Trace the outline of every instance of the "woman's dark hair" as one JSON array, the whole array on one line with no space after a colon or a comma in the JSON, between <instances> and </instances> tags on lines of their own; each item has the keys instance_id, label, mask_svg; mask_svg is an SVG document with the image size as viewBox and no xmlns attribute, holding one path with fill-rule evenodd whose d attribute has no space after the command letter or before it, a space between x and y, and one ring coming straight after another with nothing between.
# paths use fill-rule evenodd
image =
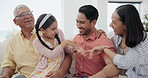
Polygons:
<instances>
[{"instance_id":1,"label":"woman's dark hair","mask_svg":"<svg viewBox=\"0 0 148 78\"><path fill-rule=\"evenodd\" d=\"M144 35L143 31L144 32L145 31L142 23L138 12L136 8L132 5L124 5L120 6L115 10L119 16L120 17L120 21L122 21L126 26L126 44L127 46L132 48L133 47L140 43L143 39Z\"/></svg>"},{"instance_id":2,"label":"woman's dark hair","mask_svg":"<svg viewBox=\"0 0 148 78\"><path fill-rule=\"evenodd\" d=\"M90 5L85 5L79 8L79 12L85 14L86 18L91 22L94 20L97 20L99 15L98 11L94 6Z\"/></svg>"},{"instance_id":3,"label":"woman's dark hair","mask_svg":"<svg viewBox=\"0 0 148 78\"><path fill-rule=\"evenodd\" d=\"M47 48L51 50L53 50L53 48L50 48L41 38L39 32L41 28L46 29L54 22L56 21L56 18L52 15L49 17L41 27L39 27L40 24L43 19L47 14L43 14L38 17L40 18L38 18L36 23L35 26L37 36L41 43L43 45ZM60 40L57 34L56 33L55 37L58 41L59 44L61 44Z\"/></svg>"}]
</instances>

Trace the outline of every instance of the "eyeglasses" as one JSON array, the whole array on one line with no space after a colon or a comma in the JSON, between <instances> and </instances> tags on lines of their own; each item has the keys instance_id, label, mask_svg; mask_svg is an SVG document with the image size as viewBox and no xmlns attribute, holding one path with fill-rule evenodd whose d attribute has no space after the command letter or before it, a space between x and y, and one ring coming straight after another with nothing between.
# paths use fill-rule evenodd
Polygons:
<instances>
[{"instance_id":1,"label":"eyeglasses","mask_svg":"<svg viewBox=\"0 0 148 78\"><path fill-rule=\"evenodd\" d=\"M22 13L16 16L15 18L20 17L24 17L24 16L32 14L33 11L29 11L29 12Z\"/></svg>"}]
</instances>

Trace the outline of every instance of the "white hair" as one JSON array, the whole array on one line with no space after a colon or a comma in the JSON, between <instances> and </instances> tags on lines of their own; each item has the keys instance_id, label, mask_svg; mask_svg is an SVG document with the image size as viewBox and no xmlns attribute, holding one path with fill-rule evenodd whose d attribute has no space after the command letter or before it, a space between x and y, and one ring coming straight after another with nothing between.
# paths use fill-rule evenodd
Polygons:
<instances>
[{"instance_id":1,"label":"white hair","mask_svg":"<svg viewBox=\"0 0 148 78\"><path fill-rule=\"evenodd\" d=\"M23 4L19 5L15 8L13 12L14 12L14 17L18 16L17 15L18 10L22 8L28 8L29 10L29 7Z\"/></svg>"}]
</instances>

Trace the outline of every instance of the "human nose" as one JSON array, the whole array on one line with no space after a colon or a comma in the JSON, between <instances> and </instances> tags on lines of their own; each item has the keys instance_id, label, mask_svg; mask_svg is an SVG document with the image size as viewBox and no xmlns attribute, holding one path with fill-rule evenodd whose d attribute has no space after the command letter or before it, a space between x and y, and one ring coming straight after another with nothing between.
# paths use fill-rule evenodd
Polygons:
<instances>
[{"instance_id":1,"label":"human nose","mask_svg":"<svg viewBox=\"0 0 148 78\"><path fill-rule=\"evenodd\" d=\"M57 30L56 28L55 33L58 33L58 29Z\"/></svg>"},{"instance_id":2,"label":"human nose","mask_svg":"<svg viewBox=\"0 0 148 78\"><path fill-rule=\"evenodd\" d=\"M113 27L113 25L114 24L110 23L110 27Z\"/></svg>"},{"instance_id":3,"label":"human nose","mask_svg":"<svg viewBox=\"0 0 148 78\"><path fill-rule=\"evenodd\" d=\"M80 29L81 25L78 21L76 25L78 29L79 27Z\"/></svg>"}]
</instances>

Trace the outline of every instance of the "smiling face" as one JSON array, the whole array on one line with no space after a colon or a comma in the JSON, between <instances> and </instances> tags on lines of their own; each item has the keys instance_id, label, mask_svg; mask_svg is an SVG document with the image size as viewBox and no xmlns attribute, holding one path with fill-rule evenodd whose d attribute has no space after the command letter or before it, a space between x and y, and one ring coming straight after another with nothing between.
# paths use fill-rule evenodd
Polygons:
<instances>
[{"instance_id":1,"label":"smiling face","mask_svg":"<svg viewBox=\"0 0 148 78\"><path fill-rule=\"evenodd\" d=\"M77 23L76 22L77 27L79 30L79 34L87 36L93 33L95 29L95 27L96 21L94 21L90 22L83 13L78 13L76 21Z\"/></svg>"},{"instance_id":2,"label":"smiling face","mask_svg":"<svg viewBox=\"0 0 148 78\"><path fill-rule=\"evenodd\" d=\"M118 16L117 12L114 12L112 15L112 23L110 25L113 29L115 34L118 35L122 35L126 33L126 25L124 24L123 23L120 19L119 14Z\"/></svg>"},{"instance_id":3,"label":"smiling face","mask_svg":"<svg viewBox=\"0 0 148 78\"><path fill-rule=\"evenodd\" d=\"M50 39L54 39L56 34L57 34L58 29L57 26L58 26L57 21L56 21L52 23L49 27L44 30L45 29L41 28L41 32L43 33L43 38Z\"/></svg>"},{"instance_id":4,"label":"smiling face","mask_svg":"<svg viewBox=\"0 0 148 78\"><path fill-rule=\"evenodd\" d=\"M16 13L16 17L14 19L14 23L17 25L19 25L22 31L25 30L32 30L34 26L34 17L32 13L29 8L25 7L22 7L16 10L17 12Z\"/></svg>"}]
</instances>

